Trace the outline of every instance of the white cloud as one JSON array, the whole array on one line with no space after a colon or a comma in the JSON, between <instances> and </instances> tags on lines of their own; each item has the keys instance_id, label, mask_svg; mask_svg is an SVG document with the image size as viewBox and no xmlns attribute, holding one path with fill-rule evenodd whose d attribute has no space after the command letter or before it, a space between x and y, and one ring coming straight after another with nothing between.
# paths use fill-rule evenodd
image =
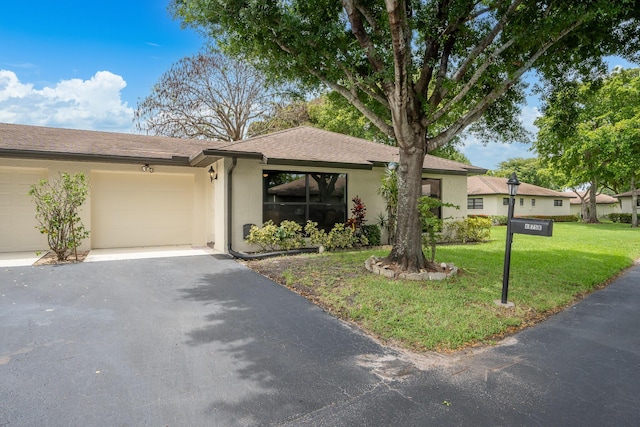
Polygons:
<instances>
[{"instance_id":1,"label":"white cloud","mask_svg":"<svg viewBox=\"0 0 640 427\"><path fill-rule=\"evenodd\" d=\"M126 83L122 77L107 71L100 71L87 80L78 79L62 80L54 86L37 89L31 83L21 83L14 72L0 69L0 122L83 129L128 132L132 127L133 110L121 98L121 91L126 87Z\"/></svg>"}]
</instances>

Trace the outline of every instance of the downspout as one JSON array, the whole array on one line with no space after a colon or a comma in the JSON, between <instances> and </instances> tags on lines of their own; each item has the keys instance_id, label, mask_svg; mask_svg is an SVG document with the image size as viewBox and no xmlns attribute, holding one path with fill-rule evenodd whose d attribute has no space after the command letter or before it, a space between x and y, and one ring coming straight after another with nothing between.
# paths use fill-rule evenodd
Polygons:
<instances>
[{"instance_id":1,"label":"downspout","mask_svg":"<svg viewBox=\"0 0 640 427\"><path fill-rule=\"evenodd\" d=\"M304 253L318 253L318 248L304 248L296 250L286 251L279 251L264 253L252 254L240 253L233 250L232 245L232 193L232 175L237 163L237 157L232 157L232 164L227 175L227 233L228 253L234 257L245 260L260 259L271 257L286 255L292 255Z\"/></svg>"}]
</instances>

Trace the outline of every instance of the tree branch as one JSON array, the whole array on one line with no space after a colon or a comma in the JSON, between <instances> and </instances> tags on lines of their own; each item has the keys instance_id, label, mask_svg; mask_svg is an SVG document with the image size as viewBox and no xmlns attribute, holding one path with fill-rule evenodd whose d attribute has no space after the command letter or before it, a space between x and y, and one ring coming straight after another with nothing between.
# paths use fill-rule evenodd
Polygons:
<instances>
[{"instance_id":1,"label":"tree branch","mask_svg":"<svg viewBox=\"0 0 640 427\"><path fill-rule=\"evenodd\" d=\"M515 84L524 73L531 68L536 61L552 46L565 36L583 23L585 19L581 18L565 28L541 47L518 69L508 78L495 88L463 116L438 135L428 141L428 152L441 147L448 143L451 139L470 124L479 119L489 106Z\"/></svg>"},{"instance_id":2,"label":"tree branch","mask_svg":"<svg viewBox=\"0 0 640 427\"><path fill-rule=\"evenodd\" d=\"M508 21L509 18L519 5L522 4L523 0L515 0L509 7L505 13L492 30L484 38L480 43L479 42L467 57L462 63L451 79L455 81L460 81L466 73L469 67L475 60L495 39L502 30Z\"/></svg>"},{"instance_id":3,"label":"tree branch","mask_svg":"<svg viewBox=\"0 0 640 427\"><path fill-rule=\"evenodd\" d=\"M361 46L365 51L369 62L375 71L379 72L385 69L384 61L380 59L373 42L370 38L366 31L357 7L354 0L342 0L342 3L351 25L351 30Z\"/></svg>"}]
</instances>

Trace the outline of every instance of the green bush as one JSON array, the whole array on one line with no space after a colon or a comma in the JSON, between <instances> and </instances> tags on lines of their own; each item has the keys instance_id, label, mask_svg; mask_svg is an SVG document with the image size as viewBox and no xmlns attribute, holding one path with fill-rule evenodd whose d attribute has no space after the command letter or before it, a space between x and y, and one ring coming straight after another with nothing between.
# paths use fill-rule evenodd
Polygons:
<instances>
[{"instance_id":1,"label":"green bush","mask_svg":"<svg viewBox=\"0 0 640 427\"><path fill-rule=\"evenodd\" d=\"M373 224L371 225L362 225L361 229L363 234L367 238L370 245L375 246L379 246L381 243L381 228L377 225Z\"/></svg>"},{"instance_id":2,"label":"green bush","mask_svg":"<svg viewBox=\"0 0 640 427\"><path fill-rule=\"evenodd\" d=\"M305 246L305 240L302 231L302 226L295 222L286 220L281 223L278 227L270 220L264 223L262 227L252 226L249 234L245 240L247 243L260 246L261 251L274 250L288 250L297 249Z\"/></svg>"},{"instance_id":3,"label":"green bush","mask_svg":"<svg viewBox=\"0 0 640 427\"><path fill-rule=\"evenodd\" d=\"M579 215L559 215L553 216L533 215L529 215L521 217L525 218L550 219L556 222L578 222L581 220L580 219Z\"/></svg>"},{"instance_id":4,"label":"green bush","mask_svg":"<svg viewBox=\"0 0 640 427\"><path fill-rule=\"evenodd\" d=\"M625 223L630 224L632 221L632 214L628 213L611 213L607 216L612 222L621 223Z\"/></svg>"},{"instance_id":5,"label":"green bush","mask_svg":"<svg viewBox=\"0 0 640 427\"><path fill-rule=\"evenodd\" d=\"M84 228L79 215L80 208L84 203L89 191L89 187L83 173L77 173L73 175L66 173L60 173L59 177L49 180L43 179L37 184L32 185L28 193L32 198L36 207L36 219L39 223L36 227L41 233L46 235L50 249L56 253L58 261L64 261L75 251L77 259L77 249L81 244L82 240L88 237L90 232Z\"/></svg>"},{"instance_id":6,"label":"green bush","mask_svg":"<svg viewBox=\"0 0 640 427\"><path fill-rule=\"evenodd\" d=\"M353 232L352 228L342 223L337 223L328 234L323 230L318 230L316 222L308 221L305 227L305 231L309 237L310 243L314 245L322 245L326 250L350 248L357 246L361 246L370 244L367 238L364 234L360 236Z\"/></svg>"},{"instance_id":7,"label":"green bush","mask_svg":"<svg viewBox=\"0 0 640 427\"><path fill-rule=\"evenodd\" d=\"M459 219L447 221L444 223L442 232L440 234L440 241L446 243L461 242L465 243L472 242L484 242L489 240L491 231L492 221L489 217L472 217L474 218Z\"/></svg>"}]
</instances>

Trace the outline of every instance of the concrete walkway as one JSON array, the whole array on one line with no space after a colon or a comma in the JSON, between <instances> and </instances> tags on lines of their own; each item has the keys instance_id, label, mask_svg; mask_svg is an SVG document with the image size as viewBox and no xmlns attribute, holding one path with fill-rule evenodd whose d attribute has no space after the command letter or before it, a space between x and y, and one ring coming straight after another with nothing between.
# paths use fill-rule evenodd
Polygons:
<instances>
[{"instance_id":1,"label":"concrete walkway","mask_svg":"<svg viewBox=\"0 0 640 427\"><path fill-rule=\"evenodd\" d=\"M140 259L189 256L206 255L212 255L220 253L208 247L197 247L186 245L178 246L139 247L129 248L103 249L95 249L90 251L84 262L95 262L134 259ZM5 267L31 266L47 254L47 250L43 252L20 252L0 253L0 268Z\"/></svg>"},{"instance_id":2,"label":"concrete walkway","mask_svg":"<svg viewBox=\"0 0 640 427\"><path fill-rule=\"evenodd\" d=\"M158 426L455 426L636 426L640 415L640 267L634 267L605 289L543 323L515 335L498 346L452 355L408 355L378 344L353 327L338 320L293 293L222 255L142 259L31 267L7 267L0 269L0 425L94 426L115 425Z\"/></svg>"}]
</instances>

